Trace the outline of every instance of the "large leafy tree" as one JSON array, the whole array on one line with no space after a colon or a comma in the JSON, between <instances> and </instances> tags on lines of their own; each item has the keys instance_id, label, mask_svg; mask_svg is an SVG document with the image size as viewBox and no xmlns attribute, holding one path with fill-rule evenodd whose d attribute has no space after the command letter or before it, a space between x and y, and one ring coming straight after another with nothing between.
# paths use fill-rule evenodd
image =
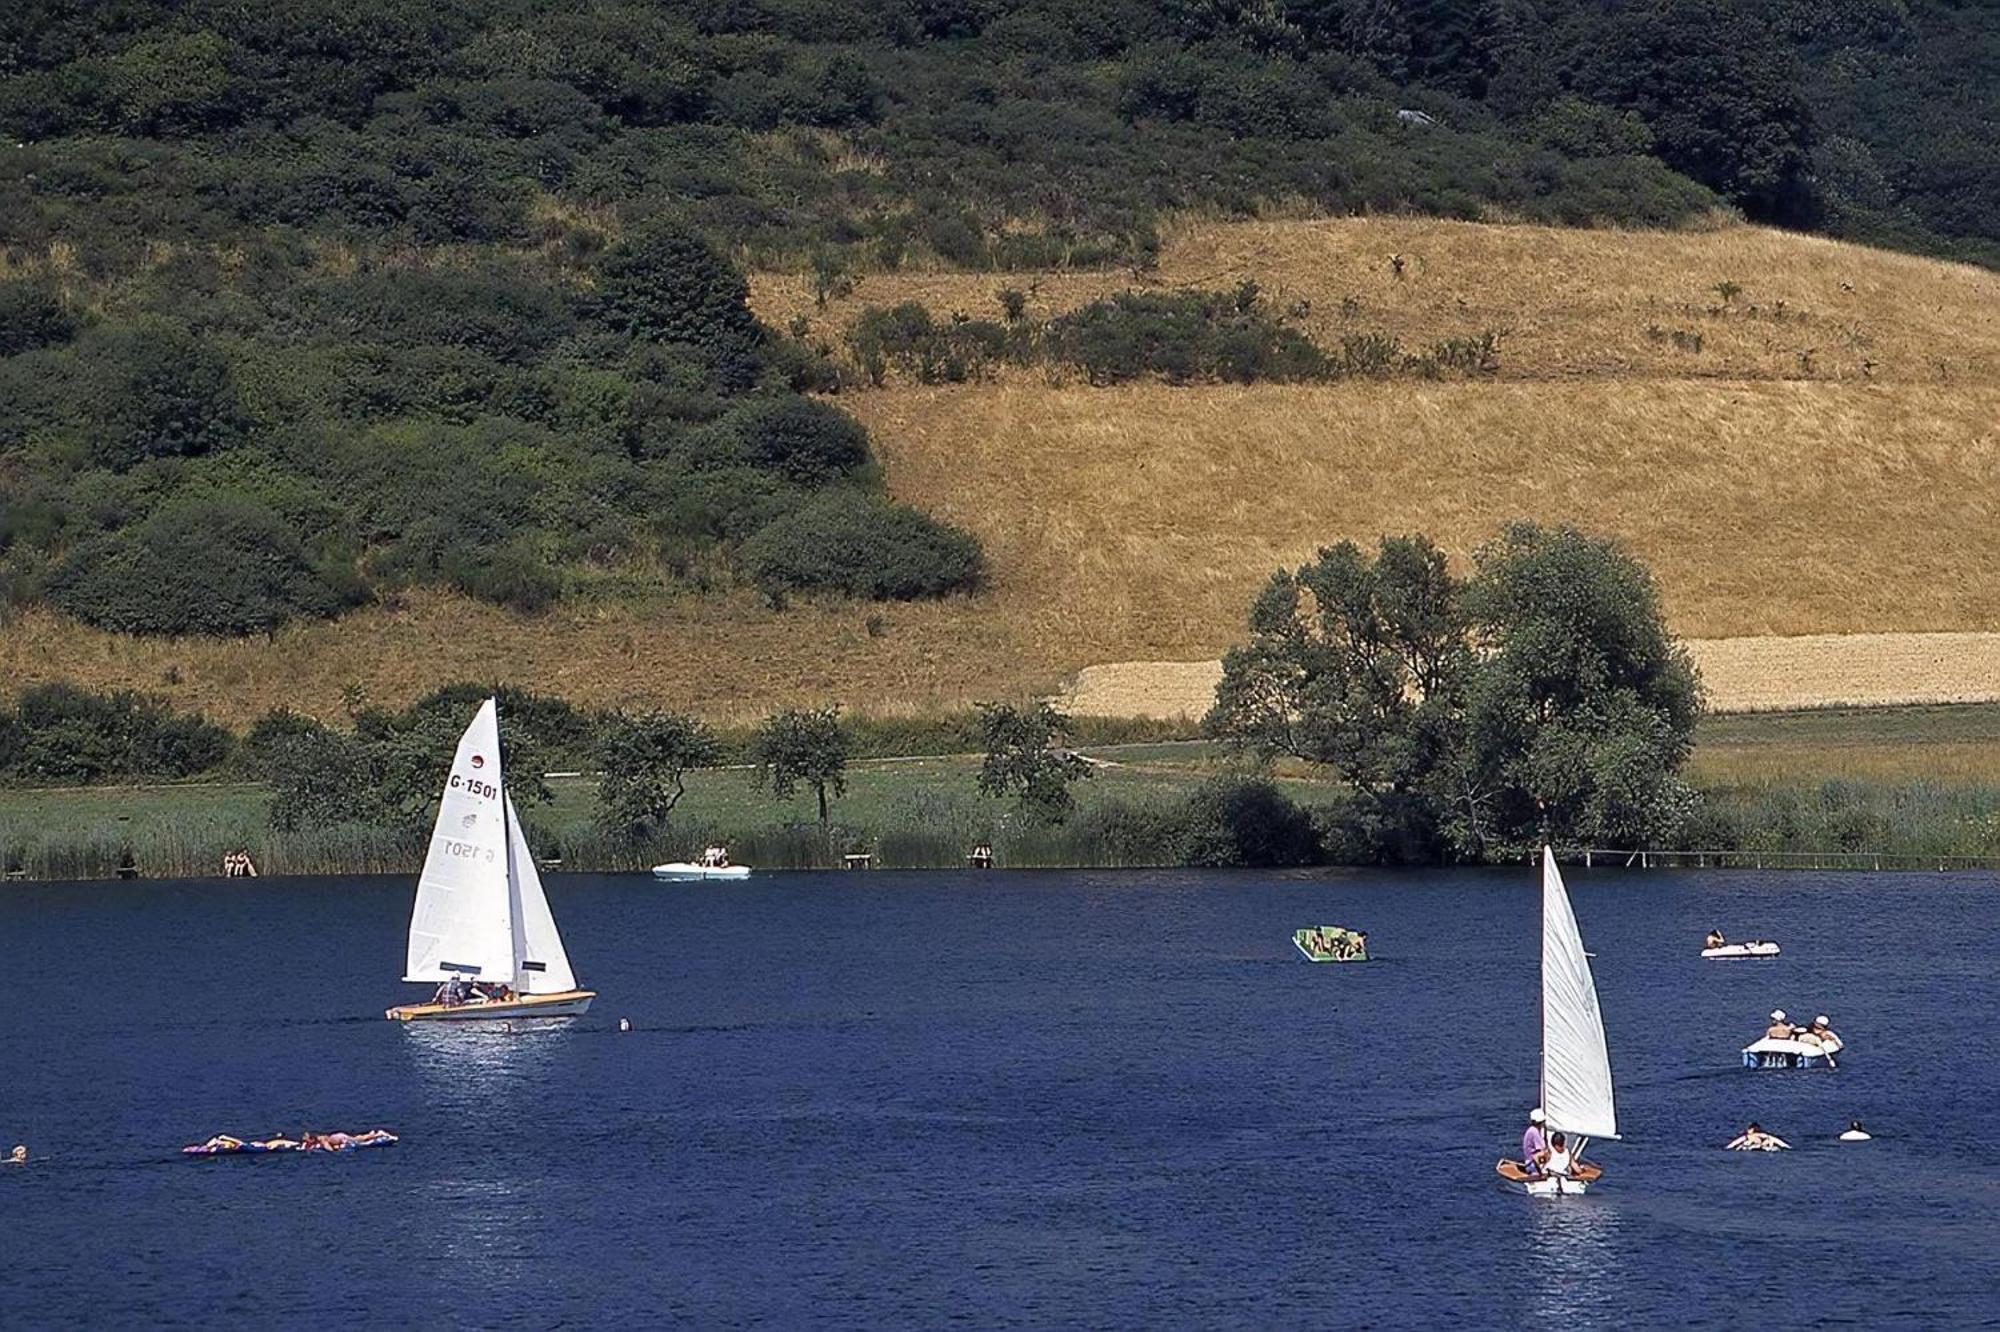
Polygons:
<instances>
[{"instance_id":1,"label":"large leafy tree","mask_svg":"<svg viewBox=\"0 0 2000 1332\"><path fill-rule=\"evenodd\" d=\"M1462 695L1469 657L1458 591L1442 552L1422 536L1384 538L1372 560L1350 541L1320 551L1313 562L1274 574L1251 607L1249 642L1228 652L1208 729L1272 756L1288 756L1326 765L1370 795L1410 791L1435 762L1446 724Z\"/></svg>"},{"instance_id":2,"label":"large leafy tree","mask_svg":"<svg viewBox=\"0 0 2000 1332\"><path fill-rule=\"evenodd\" d=\"M1701 696L1690 658L1665 630L1656 591L1647 572L1614 544L1569 529L1518 524L1479 552L1475 577L1463 584L1452 576L1440 551L1422 538L1387 538L1372 560L1349 542L1322 551L1313 563L1274 576L1251 608L1249 642L1229 652L1208 724L1211 732L1268 756L1289 756L1328 766L1356 787L1361 826L1377 846L1393 841L1403 857L1449 851L1472 858L1509 857L1542 838L1607 845L1651 844L1670 836L1689 811L1691 794L1677 776L1690 751Z\"/></svg>"},{"instance_id":3,"label":"large leafy tree","mask_svg":"<svg viewBox=\"0 0 2000 1332\"><path fill-rule=\"evenodd\" d=\"M1433 775L1445 836L1462 853L1489 858L1523 851L1541 839L1604 845L1646 845L1670 836L1691 809L1691 795L1678 773L1691 751L1702 699L1690 654L1666 632L1656 589L1647 571L1614 543L1566 528L1519 523L1481 550L1465 599L1480 655L1448 762Z\"/></svg>"},{"instance_id":4,"label":"large leafy tree","mask_svg":"<svg viewBox=\"0 0 2000 1332\"><path fill-rule=\"evenodd\" d=\"M813 789L817 798L818 816L822 831L829 825L829 794L845 794L845 770L849 759L850 737L835 706L822 709L788 709L772 715L759 730L752 745L756 782L780 799L789 799L802 784Z\"/></svg>"}]
</instances>

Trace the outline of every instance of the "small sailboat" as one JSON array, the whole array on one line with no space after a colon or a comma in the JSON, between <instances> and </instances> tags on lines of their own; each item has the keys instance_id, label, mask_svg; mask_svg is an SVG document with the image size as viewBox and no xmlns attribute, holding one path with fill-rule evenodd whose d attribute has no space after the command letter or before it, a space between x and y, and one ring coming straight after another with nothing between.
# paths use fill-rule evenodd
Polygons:
<instances>
[{"instance_id":1,"label":"small sailboat","mask_svg":"<svg viewBox=\"0 0 2000 1332\"><path fill-rule=\"evenodd\" d=\"M1495 1168L1501 1177L1531 1196L1581 1194L1602 1175L1601 1168L1581 1159L1590 1137L1617 1139L1612 1078L1596 987L1566 891L1550 847L1542 850L1542 1034L1543 1038L1542 1103L1548 1133L1565 1135L1573 1164L1567 1173L1553 1174L1528 1170L1521 1161L1501 1160Z\"/></svg>"},{"instance_id":2,"label":"small sailboat","mask_svg":"<svg viewBox=\"0 0 2000 1332\"><path fill-rule=\"evenodd\" d=\"M496 702L485 701L458 744L419 881L408 939L405 981L439 984L438 996L429 1002L391 1007L385 1016L402 1021L570 1017L584 1014L595 994L578 987L502 774Z\"/></svg>"}]
</instances>

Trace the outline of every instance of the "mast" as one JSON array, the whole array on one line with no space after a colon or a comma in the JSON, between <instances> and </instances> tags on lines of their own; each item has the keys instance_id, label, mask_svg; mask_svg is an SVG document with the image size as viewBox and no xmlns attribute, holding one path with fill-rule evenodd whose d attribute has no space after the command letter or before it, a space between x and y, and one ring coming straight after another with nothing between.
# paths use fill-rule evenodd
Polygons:
<instances>
[{"instance_id":1,"label":"mast","mask_svg":"<svg viewBox=\"0 0 2000 1332\"><path fill-rule=\"evenodd\" d=\"M512 966L508 984L517 994L525 993L522 964L526 956L526 946L521 893L515 848L517 838L511 801L508 795L503 770L499 781L501 817L505 851L505 876L511 943ZM496 753L496 767L500 758Z\"/></svg>"}]
</instances>

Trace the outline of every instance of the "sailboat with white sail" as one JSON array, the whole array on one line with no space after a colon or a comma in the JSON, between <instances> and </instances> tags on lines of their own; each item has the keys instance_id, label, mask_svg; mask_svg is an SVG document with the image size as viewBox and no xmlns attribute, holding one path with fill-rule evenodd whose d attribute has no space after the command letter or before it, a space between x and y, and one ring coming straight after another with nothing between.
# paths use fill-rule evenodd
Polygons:
<instances>
[{"instance_id":1,"label":"sailboat with white sail","mask_svg":"<svg viewBox=\"0 0 2000 1332\"><path fill-rule=\"evenodd\" d=\"M487 699L458 743L420 878L410 926L404 980L438 985L432 1001L389 1008L385 1016L401 1021L571 1017L584 1014L595 994L579 989L503 777L496 700Z\"/></svg>"},{"instance_id":2,"label":"sailboat with white sail","mask_svg":"<svg viewBox=\"0 0 2000 1332\"><path fill-rule=\"evenodd\" d=\"M1502 1178L1538 1197L1583 1194L1601 1175L1601 1168L1582 1159L1589 1138L1617 1139L1612 1076L1595 983L1565 887L1550 847L1542 849L1542 1033L1543 1039L1542 1100L1547 1133L1564 1135L1570 1166L1559 1173L1530 1167L1521 1161L1503 1160L1495 1167Z\"/></svg>"}]
</instances>

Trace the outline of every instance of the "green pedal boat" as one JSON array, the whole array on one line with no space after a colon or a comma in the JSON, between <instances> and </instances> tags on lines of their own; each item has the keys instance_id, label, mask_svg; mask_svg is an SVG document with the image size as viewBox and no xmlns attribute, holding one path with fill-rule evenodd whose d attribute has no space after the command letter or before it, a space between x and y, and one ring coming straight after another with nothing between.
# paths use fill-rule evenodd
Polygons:
<instances>
[{"instance_id":1,"label":"green pedal boat","mask_svg":"<svg viewBox=\"0 0 2000 1332\"><path fill-rule=\"evenodd\" d=\"M1300 928L1293 935L1294 944L1306 959L1313 962L1359 962L1368 960L1366 933L1335 925Z\"/></svg>"}]
</instances>

